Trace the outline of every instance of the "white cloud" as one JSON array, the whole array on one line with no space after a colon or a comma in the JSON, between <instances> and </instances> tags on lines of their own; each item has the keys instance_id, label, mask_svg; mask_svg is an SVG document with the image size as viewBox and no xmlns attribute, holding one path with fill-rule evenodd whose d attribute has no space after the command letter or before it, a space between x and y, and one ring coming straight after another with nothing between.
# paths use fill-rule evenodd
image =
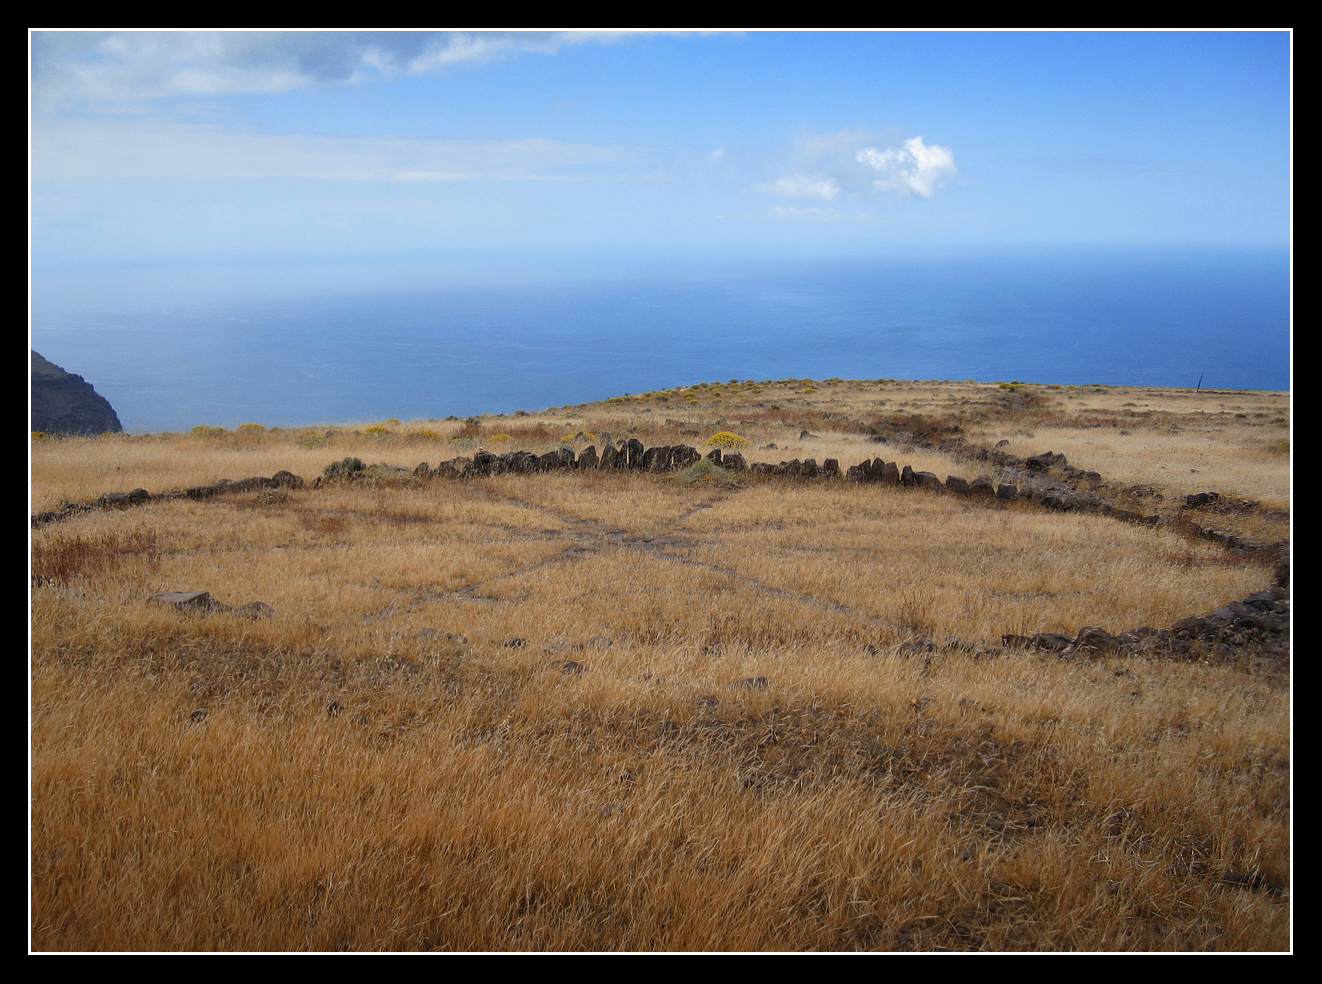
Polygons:
<instances>
[{"instance_id":1,"label":"white cloud","mask_svg":"<svg viewBox=\"0 0 1322 984\"><path fill-rule=\"evenodd\" d=\"M856 197L879 192L915 193L927 199L944 179L956 173L953 151L948 147L925 144L921 135L900 142L897 134L879 134L858 128L799 138L796 142L793 166L775 180L758 184L756 190L789 198L815 198L830 202L842 195Z\"/></svg>"},{"instance_id":2,"label":"white cloud","mask_svg":"<svg viewBox=\"0 0 1322 984\"><path fill-rule=\"evenodd\" d=\"M904 141L902 149L879 150L875 147L861 148L856 155L856 160L875 171L878 175L873 181L873 187L880 191L895 191L905 194L913 192L930 199L936 186L946 177L957 173L953 153L949 147L925 144L920 135Z\"/></svg>"}]
</instances>

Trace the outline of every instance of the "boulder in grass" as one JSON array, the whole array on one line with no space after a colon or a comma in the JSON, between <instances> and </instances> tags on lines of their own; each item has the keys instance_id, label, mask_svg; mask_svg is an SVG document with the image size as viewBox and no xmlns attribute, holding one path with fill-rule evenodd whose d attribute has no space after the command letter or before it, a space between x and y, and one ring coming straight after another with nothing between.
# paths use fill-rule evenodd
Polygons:
<instances>
[{"instance_id":1,"label":"boulder in grass","mask_svg":"<svg viewBox=\"0 0 1322 984\"><path fill-rule=\"evenodd\" d=\"M154 603L171 607L183 612L202 614L217 610L221 610L224 606L205 591L183 592L176 591L160 593L152 596L148 599Z\"/></svg>"},{"instance_id":2,"label":"boulder in grass","mask_svg":"<svg viewBox=\"0 0 1322 984\"><path fill-rule=\"evenodd\" d=\"M166 592L150 596L148 600L154 603L174 608L178 611L193 614L207 614L215 612L228 613L255 620L273 617L276 611L269 605L259 601L250 603L236 608L223 603L205 591L192 592Z\"/></svg>"},{"instance_id":3,"label":"boulder in grass","mask_svg":"<svg viewBox=\"0 0 1322 984\"><path fill-rule=\"evenodd\" d=\"M1119 640L1105 629L1097 626L1088 626L1079 632L1071 648L1073 652L1094 655L1112 653L1119 648Z\"/></svg>"}]
</instances>

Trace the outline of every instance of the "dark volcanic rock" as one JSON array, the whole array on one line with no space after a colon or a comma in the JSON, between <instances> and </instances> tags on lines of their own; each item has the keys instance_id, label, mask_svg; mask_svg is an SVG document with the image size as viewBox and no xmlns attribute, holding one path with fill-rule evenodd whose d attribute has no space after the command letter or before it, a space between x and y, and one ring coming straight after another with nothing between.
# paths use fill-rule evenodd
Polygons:
<instances>
[{"instance_id":1,"label":"dark volcanic rock","mask_svg":"<svg viewBox=\"0 0 1322 984\"><path fill-rule=\"evenodd\" d=\"M34 432L74 435L85 435L122 432L123 428L112 406L80 376L69 373L32 351L31 356L31 386L30 429Z\"/></svg>"},{"instance_id":2,"label":"dark volcanic rock","mask_svg":"<svg viewBox=\"0 0 1322 984\"><path fill-rule=\"evenodd\" d=\"M1110 653L1119 648L1119 641L1110 633L1098 626L1090 626L1081 630L1075 640L1072 648L1074 652L1089 653Z\"/></svg>"},{"instance_id":3,"label":"dark volcanic rock","mask_svg":"<svg viewBox=\"0 0 1322 984\"><path fill-rule=\"evenodd\" d=\"M652 472L659 472L671 470L673 459L673 448L669 446L656 446L646 450L643 455L642 464L643 469ZM719 466L719 449L714 453L718 456L715 462Z\"/></svg>"},{"instance_id":4,"label":"dark volcanic rock","mask_svg":"<svg viewBox=\"0 0 1322 984\"><path fill-rule=\"evenodd\" d=\"M677 445L672 447L672 468L679 470L685 469L699 462L702 457L695 447L684 445ZM729 467L729 462L724 462L722 467Z\"/></svg>"}]
</instances>

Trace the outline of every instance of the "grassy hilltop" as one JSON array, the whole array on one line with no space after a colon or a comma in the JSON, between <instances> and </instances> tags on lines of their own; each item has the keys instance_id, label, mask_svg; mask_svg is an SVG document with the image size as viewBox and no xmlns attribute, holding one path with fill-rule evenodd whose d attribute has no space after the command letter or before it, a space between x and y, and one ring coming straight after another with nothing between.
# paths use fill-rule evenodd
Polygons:
<instances>
[{"instance_id":1,"label":"grassy hilltop","mask_svg":"<svg viewBox=\"0 0 1322 984\"><path fill-rule=\"evenodd\" d=\"M295 429L198 427L193 433L33 440L30 490L34 515L140 488L152 495L143 505L67 512L32 529L32 948L96 950L1282 950L1290 948L1289 652L1278 639L1151 635L1123 652L1049 651L1020 644L1036 634L1172 628L1286 581L1290 526L1289 394L940 382L787 380L706 384L520 415ZM1071 472L1052 471L1107 508L1062 510L892 485L700 467L665 473L601 470L426 479L415 468L485 451L603 448L603 435L699 449L721 431L743 438L747 463L837 459L842 470L876 456L940 476L1016 480L986 452L1065 455ZM229 607L264 601L275 617L185 613L147 600L161 591L206 591ZM247 488L196 498L161 493L284 471L303 476L304 488ZM374 468L312 488L327 466L350 457Z\"/></svg>"}]
</instances>

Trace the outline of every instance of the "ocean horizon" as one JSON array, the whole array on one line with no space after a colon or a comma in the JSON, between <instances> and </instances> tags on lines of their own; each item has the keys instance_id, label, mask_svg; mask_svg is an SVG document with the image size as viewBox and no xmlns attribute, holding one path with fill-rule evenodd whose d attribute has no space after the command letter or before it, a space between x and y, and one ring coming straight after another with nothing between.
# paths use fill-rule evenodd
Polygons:
<instances>
[{"instance_id":1,"label":"ocean horizon","mask_svg":"<svg viewBox=\"0 0 1322 984\"><path fill-rule=\"evenodd\" d=\"M955 379L1284 391L1291 382L1290 258L1287 249L1118 249L1097 248L987 249L905 256L796 259L634 260L543 264L534 258L493 275L453 257L411 257L338 262L148 263L34 269L31 292L31 348L89 381L112 404L129 432L184 431L198 425L233 427L245 422L287 427L533 411L695 383L743 379Z\"/></svg>"}]
</instances>

